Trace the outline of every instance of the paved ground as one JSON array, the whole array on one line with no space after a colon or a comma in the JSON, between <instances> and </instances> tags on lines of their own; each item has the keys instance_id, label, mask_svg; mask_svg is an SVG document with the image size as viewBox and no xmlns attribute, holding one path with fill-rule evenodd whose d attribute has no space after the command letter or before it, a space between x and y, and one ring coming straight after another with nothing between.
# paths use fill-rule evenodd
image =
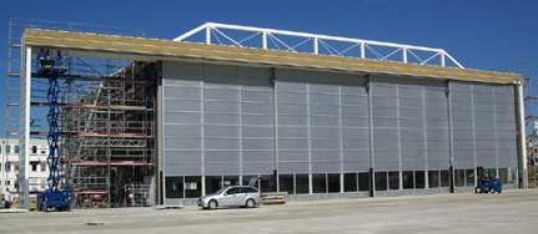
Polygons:
<instances>
[{"instance_id":1,"label":"paved ground","mask_svg":"<svg viewBox=\"0 0 538 234\"><path fill-rule=\"evenodd\" d=\"M231 209L211 211L203 211L190 207L180 210L155 210L151 208L84 210L78 210L67 213L40 213L36 212L14 214L0 213L0 233L132 233L235 233L322 233L326 234L335 233L490 233L538 233L538 190L508 192L498 195L450 194L415 197L381 198L371 198L292 203L282 206L266 206L256 209Z\"/></svg>"}]
</instances>

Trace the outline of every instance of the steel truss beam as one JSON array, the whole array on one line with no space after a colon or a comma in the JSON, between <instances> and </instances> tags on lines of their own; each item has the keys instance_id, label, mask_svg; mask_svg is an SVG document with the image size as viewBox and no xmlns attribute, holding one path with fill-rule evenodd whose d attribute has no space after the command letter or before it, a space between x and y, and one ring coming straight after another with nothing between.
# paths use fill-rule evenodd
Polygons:
<instances>
[{"instance_id":1,"label":"steel truss beam","mask_svg":"<svg viewBox=\"0 0 538 234\"><path fill-rule=\"evenodd\" d=\"M444 67L451 66L464 69L464 66L443 49L395 43L343 37L309 33L257 27L226 24L208 22L189 31L175 38L174 41L195 41L194 36L200 33L204 34L204 43L208 44L227 45L242 47L251 47L260 48L266 50L282 50L292 52L305 52L305 49L301 50L298 48L310 45L306 51L310 51L314 54L318 54L355 57L363 59L384 60L396 61L404 63L414 63L424 65L435 65ZM242 33L242 36L232 35L233 32L238 33ZM262 40L257 43L253 43L254 39ZM295 38L294 42L289 40L290 37ZM354 50L358 50L358 53L350 53ZM336 46L338 43L340 47Z\"/></svg>"}]
</instances>

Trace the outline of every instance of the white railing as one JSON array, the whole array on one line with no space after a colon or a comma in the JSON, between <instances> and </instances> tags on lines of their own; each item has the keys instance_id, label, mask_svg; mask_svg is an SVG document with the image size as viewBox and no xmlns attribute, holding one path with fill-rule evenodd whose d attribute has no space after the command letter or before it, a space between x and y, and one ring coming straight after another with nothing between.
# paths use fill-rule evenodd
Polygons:
<instances>
[{"instance_id":1,"label":"white railing","mask_svg":"<svg viewBox=\"0 0 538 234\"><path fill-rule=\"evenodd\" d=\"M201 42L206 44L227 45L241 47L259 48L267 50L281 50L293 52L352 57L364 59L369 59L385 61L395 61L405 63L411 63L423 65L435 65L445 67L455 67L465 69L458 61L443 49L394 43L316 34L247 26L224 24L208 22L185 33L172 40L177 41L182 41Z\"/></svg>"}]
</instances>

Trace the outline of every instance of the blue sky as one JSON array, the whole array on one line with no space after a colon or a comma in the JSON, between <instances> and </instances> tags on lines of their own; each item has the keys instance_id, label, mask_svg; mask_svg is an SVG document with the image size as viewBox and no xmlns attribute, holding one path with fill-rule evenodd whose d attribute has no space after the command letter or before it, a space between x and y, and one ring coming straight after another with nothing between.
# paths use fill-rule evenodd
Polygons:
<instances>
[{"instance_id":1,"label":"blue sky","mask_svg":"<svg viewBox=\"0 0 538 234\"><path fill-rule=\"evenodd\" d=\"M538 1L457 0L443 1L426 0L404 1L374 0L336 1L282 1L278 0L264 1L209 1L140 1L136 0L124 1L105 1L97 0L87 1L59 0L47 1L1 0L0 5L0 77L4 77L6 71L8 22L10 17L43 19L116 26L127 30L136 29L142 30L150 37L170 38L207 21L258 26L387 41L444 48L467 67L474 68L518 72L532 78L538 78ZM3 118L4 100L3 91L0 97L0 118ZM4 121L0 121L0 133L4 133ZM4 86L3 80L0 86Z\"/></svg>"}]
</instances>

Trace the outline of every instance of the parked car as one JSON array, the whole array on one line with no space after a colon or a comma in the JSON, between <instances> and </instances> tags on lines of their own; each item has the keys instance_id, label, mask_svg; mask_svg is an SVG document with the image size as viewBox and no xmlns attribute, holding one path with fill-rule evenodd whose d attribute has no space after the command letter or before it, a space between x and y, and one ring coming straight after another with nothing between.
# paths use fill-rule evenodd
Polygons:
<instances>
[{"instance_id":1,"label":"parked car","mask_svg":"<svg viewBox=\"0 0 538 234\"><path fill-rule=\"evenodd\" d=\"M249 186L229 186L221 189L215 193L201 197L198 201L198 206L204 209L213 209L227 207L240 207L253 208L258 206L261 202L260 198L260 194L257 188Z\"/></svg>"}]
</instances>

